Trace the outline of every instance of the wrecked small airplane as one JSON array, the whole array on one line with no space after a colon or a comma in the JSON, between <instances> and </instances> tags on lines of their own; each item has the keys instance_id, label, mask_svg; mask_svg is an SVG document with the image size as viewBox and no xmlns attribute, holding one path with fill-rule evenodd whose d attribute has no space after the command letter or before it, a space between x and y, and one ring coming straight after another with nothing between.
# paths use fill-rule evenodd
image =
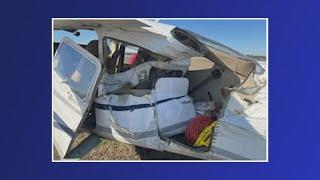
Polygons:
<instances>
[{"instance_id":1,"label":"wrecked small airplane","mask_svg":"<svg viewBox=\"0 0 320 180\"><path fill-rule=\"evenodd\" d=\"M222 44L189 31L170 25L143 19L53 19L53 30L64 30L79 35L78 30L91 30L96 32L98 40L94 40L85 45L78 44L66 37L59 43L54 43L54 55L52 63L53 143L61 157L66 158L71 150L71 145L78 131L83 129L98 136L160 151L165 151L207 160L267 160L267 85L266 61L256 59L244 55ZM210 143L202 147L190 145L184 137L185 132L190 120L199 115L207 115L216 120L209 137ZM213 65L200 69L190 69L191 63L200 64L208 61Z\"/></svg>"}]
</instances>

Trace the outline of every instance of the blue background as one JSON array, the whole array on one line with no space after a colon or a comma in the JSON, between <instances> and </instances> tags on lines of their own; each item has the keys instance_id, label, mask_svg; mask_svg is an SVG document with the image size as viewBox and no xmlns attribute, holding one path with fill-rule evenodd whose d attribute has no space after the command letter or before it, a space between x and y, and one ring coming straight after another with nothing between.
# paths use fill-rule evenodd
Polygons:
<instances>
[{"instance_id":1,"label":"blue background","mask_svg":"<svg viewBox=\"0 0 320 180\"><path fill-rule=\"evenodd\" d=\"M319 167L318 163L320 159L319 130L319 97L318 93L319 81L319 59L318 54L320 25L319 20L319 4L314 1L305 0L301 3L295 0L287 1L261 1L253 0L233 1L229 0L217 1L196 1L192 2L182 1L117 1L56 1L12 1L8 4L1 3L1 67L1 104L0 169L0 179L64 179L68 178L79 179L112 179L133 178L166 179L174 176L178 177L217 179L319 179ZM270 74L269 115L269 141L269 163L51 163L51 17L269 17L269 70ZM123 2L121 6L116 2Z\"/></svg>"}]
</instances>

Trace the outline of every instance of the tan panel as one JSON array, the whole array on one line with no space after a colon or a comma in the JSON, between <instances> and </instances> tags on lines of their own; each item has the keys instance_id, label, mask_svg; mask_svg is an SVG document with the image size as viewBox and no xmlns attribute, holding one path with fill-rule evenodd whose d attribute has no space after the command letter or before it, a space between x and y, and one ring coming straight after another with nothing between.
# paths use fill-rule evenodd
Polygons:
<instances>
[{"instance_id":1,"label":"tan panel","mask_svg":"<svg viewBox=\"0 0 320 180\"><path fill-rule=\"evenodd\" d=\"M223 52L207 46L207 48L209 51L209 53L207 53L206 57L219 64L225 66L232 71L233 71L239 75L245 77L249 76L255 66L254 63L239 58L231 55L227 53Z\"/></svg>"},{"instance_id":2,"label":"tan panel","mask_svg":"<svg viewBox=\"0 0 320 180\"><path fill-rule=\"evenodd\" d=\"M212 69L214 65L214 62L213 62L208 59L204 57L195 57L191 58L191 63L188 69L189 71L204 70Z\"/></svg>"}]
</instances>

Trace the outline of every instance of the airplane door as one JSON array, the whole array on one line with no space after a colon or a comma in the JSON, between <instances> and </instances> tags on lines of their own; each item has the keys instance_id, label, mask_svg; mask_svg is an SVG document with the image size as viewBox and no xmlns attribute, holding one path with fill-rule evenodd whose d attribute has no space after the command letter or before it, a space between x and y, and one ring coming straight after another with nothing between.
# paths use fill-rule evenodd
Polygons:
<instances>
[{"instance_id":1,"label":"airplane door","mask_svg":"<svg viewBox=\"0 0 320 180\"><path fill-rule=\"evenodd\" d=\"M58 48L52 62L52 91L53 111L52 128L53 142L61 158L64 158L69 151L74 138L78 130L81 126L89 111L97 88L97 83L101 76L101 64L99 60L80 46L68 38L64 38Z\"/></svg>"}]
</instances>

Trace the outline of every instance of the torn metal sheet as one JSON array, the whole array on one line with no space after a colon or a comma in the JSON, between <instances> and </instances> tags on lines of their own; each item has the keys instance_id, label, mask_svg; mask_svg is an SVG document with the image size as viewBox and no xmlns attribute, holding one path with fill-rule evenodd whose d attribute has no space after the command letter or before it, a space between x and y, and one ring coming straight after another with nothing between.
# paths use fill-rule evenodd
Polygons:
<instances>
[{"instance_id":1,"label":"torn metal sheet","mask_svg":"<svg viewBox=\"0 0 320 180\"><path fill-rule=\"evenodd\" d=\"M188 67L187 65L180 65L175 63L169 62L154 61L150 61L139 65L127 71L121 73L113 74L109 74L105 72L100 83L98 90L98 96L105 95L105 94L113 92L125 86L131 85L132 87L138 85L140 81L141 81L149 77L151 68L154 67L167 70L179 70L185 73Z\"/></svg>"},{"instance_id":2,"label":"torn metal sheet","mask_svg":"<svg viewBox=\"0 0 320 180\"><path fill-rule=\"evenodd\" d=\"M227 159L239 159L235 157L242 159L246 159L265 160L267 155L266 156L267 122L267 101L266 84L264 83L258 92L254 96L254 102L251 103L242 98L240 91L233 91L228 99L224 109L222 117L219 120L219 125L216 129L215 134L215 139L213 143L213 151L218 150L223 157ZM259 82L265 82L266 79L266 74L258 75L254 78L259 79Z\"/></svg>"}]
</instances>

